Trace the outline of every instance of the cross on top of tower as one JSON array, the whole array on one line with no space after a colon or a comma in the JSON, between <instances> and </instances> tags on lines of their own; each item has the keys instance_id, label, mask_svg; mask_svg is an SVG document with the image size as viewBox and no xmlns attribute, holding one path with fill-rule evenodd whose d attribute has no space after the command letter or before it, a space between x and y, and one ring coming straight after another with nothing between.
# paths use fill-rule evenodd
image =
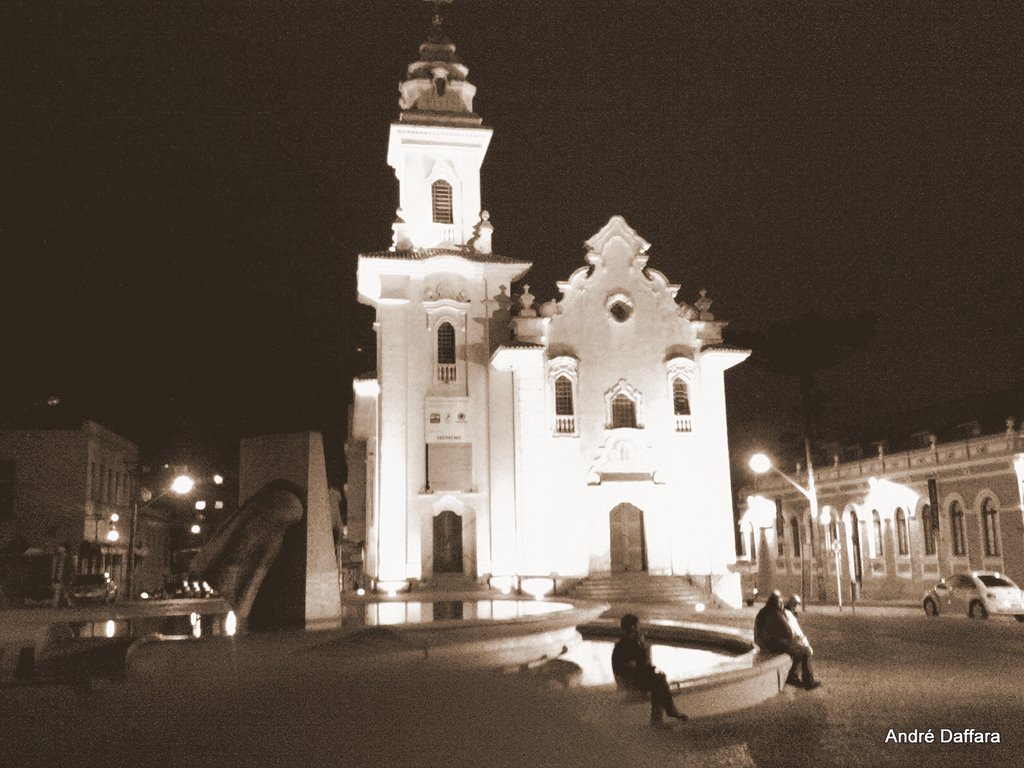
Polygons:
<instances>
[{"instance_id":1,"label":"cross on top of tower","mask_svg":"<svg viewBox=\"0 0 1024 768\"><path fill-rule=\"evenodd\" d=\"M431 38L438 42L442 41L444 37L442 29L443 23L443 17L441 11L442 5L451 5L454 0L423 0L433 4L432 27L432 31Z\"/></svg>"}]
</instances>

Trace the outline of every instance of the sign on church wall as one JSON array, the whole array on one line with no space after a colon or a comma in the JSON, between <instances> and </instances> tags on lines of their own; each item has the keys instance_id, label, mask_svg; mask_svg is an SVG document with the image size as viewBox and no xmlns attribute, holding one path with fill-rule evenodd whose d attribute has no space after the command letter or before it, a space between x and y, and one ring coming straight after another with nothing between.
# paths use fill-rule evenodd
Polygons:
<instances>
[{"instance_id":1,"label":"sign on church wall","mask_svg":"<svg viewBox=\"0 0 1024 768\"><path fill-rule=\"evenodd\" d=\"M466 442L470 440L468 410L469 398L427 398L425 413L425 434L427 443L451 443Z\"/></svg>"}]
</instances>

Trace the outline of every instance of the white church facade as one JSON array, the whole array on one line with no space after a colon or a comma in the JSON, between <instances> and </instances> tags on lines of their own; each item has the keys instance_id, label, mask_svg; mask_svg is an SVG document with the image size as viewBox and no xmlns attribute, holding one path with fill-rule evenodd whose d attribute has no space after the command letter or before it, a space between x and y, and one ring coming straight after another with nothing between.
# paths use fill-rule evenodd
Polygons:
<instances>
[{"instance_id":1,"label":"white church facade","mask_svg":"<svg viewBox=\"0 0 1024 768\"><path fill-rule=\"evenodd\" d=\"M628 572L690 576L727 604L740 604L728 455L724 374L749 353L722 345L722 322L715 319L703 290L693 304L677 301L678 286L648 264L648 243L617 215L586 242L585 261L559 287L561 299L535 307L528 286L515 298L510 293L532 265L492 252L492 225L481 204L481 168L492 132L472 110L475 89L452 46L436 29L400 86L400 116L391 127L388 161L400 183L400 206L390 249L359 254L358 299L376 310L377 370L355 381L349 457L349 516L365 517L364 572L379 591L399 591L416 585L464 581L539 594L589 576Z\"/></svg>"}]
</instances>

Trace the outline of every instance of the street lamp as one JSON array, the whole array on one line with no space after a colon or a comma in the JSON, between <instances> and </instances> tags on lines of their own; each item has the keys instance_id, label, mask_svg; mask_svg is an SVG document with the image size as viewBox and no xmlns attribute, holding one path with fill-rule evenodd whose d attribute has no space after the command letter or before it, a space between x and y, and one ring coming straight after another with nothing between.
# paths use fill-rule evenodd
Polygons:
<instances>
[{"instance_id":1,"label":"street lamp","mask_svg":"<svg viewBox=\"0 0 1024 768\"><path fill-rule=\"evenodd\" d=\"M817 492L815 483L813 467L810 460L810 453L808 449L807 456L807 478L808 484L806 488L777 468L769 457L764 453L757 453L751 456L749 463L751 470L758 474L763 474L771 470L775 472L801 493L809 501L810 511L810 520L819 521L819 512ZM839 606L841 611L841 595L839 595Z\"/></svg>"},{"instance_id":2,"label":"street lamp","mask_svg":"<svg viewBox=\"0 0 1024 768\"><path fill-rule=\"evenodd\" d=\"M842 598L841 577L840 573L841 569L841 562L840 557L841 545L838 536L832 539L831 546L835 561L835 565L837 597L838 610L842 612ZM823 528L830 526L832 522L832 513L830 507L826 506L821 513L820 522Z\"/></svg>"},{"instance_id":3,"label":"street lamp","mask_svg":"<svg viewBox=\"0 0 1024 768\"><path fill-rule=\"evenodd\" d=\"M133 503L128 546L128 564L126 578L126 587L128 599L132 599L134 595L134 577L138 519L140 510L171 492L180 495L188 494L193 489L195 482L189 475L181 474L174 479L168 488L155 497L149 489L141 488L137 498Z\"/></svg>"}]
</instances>

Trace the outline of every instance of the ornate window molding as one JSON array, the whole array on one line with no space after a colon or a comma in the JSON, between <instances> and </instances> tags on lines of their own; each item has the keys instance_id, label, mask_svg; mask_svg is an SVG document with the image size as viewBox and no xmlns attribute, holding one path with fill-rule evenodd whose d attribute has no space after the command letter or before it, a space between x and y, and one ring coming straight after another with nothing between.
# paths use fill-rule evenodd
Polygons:
<instances>
[{"instance_id":1,"label":"ornate window molding","mask_svg":"<svg viewBox=\"0 0 1024 768\"><path fill-rule=\"evenodd\" d=\"M429 314L429 336L432 347L433 371L433 383L449 389L456 387L464 389L465 373L464 357L465 339L465 320L463 311L445 307Z\"/></svg>"},{"instance_id":2,"label":"ornate window molding","mask_svg":"<svg viewBox=\"0 0 1024 768\"><path fill-rule=\"evenodd\" d=\"M667 361L667 380L672 399L674 426L675 431L683 433L692 431L692 420L691 385L695 378L695 364L691 359L683 357L676 357Z\"/></svg>"},{"instance_id":3,"label":"ornate window molding","mask_svg":"<svg viewBox=\"0 0 1024 768\"><path fill-rule=\"evenodd\" d=\"M631 319L634 313L634 304L632 299L629 295L622 292L618 292L611 295L606 299L605 306L612 319L621 324L626 322Z\"/></svg>"},{"instance_id":4,"label":"ornate window molding","mask_svg":"<svg viewBox=\"0 0 1024 768\"><path fill-rule=\"evenodd\" d=\"M553 435L558 436L578 436L578 428L576 416L576 406L578 399L578 361L572 356L559 356L549 361L548 372L549 388L551 395L551 411L553 418Z\"/></svg>"},{"instance_id":5,"label":"ornate window molding","mask_svg":"<svg viewBox=\"0 0 1024 768\"><path fill-rule=\"evenodd\" d=\"M606 405L606 424L608 429L627 428L643 429L642 394L624 379L620 379L605 395Z\"/></svg>"}]
</instances>

